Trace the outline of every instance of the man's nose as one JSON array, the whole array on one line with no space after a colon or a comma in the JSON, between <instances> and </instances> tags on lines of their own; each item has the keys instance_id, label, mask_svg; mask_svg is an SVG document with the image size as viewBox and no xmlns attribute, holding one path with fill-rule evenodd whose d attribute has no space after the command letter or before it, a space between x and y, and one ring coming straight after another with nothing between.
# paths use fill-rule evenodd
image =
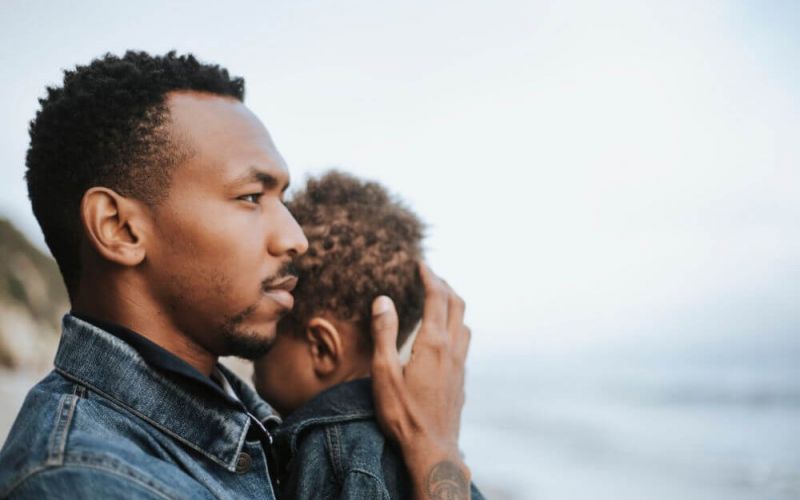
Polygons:
<instances>
[{"instance_id":1,"label":"man's nose","mask_svg":"<svg viewBox=\"0 0 800 500\"><path fill-rule=\"evenodd\" d=\"M268 245L268 250L271 255L279 256L290 255L294 257L305 253L308 248L308 241L299 225L285 206L281 204L274 229Z\"/></svg>"}]
</instances>

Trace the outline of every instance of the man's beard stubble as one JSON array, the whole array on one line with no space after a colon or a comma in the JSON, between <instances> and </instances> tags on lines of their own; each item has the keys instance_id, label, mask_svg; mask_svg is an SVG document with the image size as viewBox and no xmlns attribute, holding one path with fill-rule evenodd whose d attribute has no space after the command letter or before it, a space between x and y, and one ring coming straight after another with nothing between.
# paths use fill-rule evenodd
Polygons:
<instances>
[{"instance_id":1,"label":"man's beard stubble","mask_svg":"<svg viewBox=\"0 0 800 500\"><path fill-rule=\"evenodd\" d=\"M258 359L267 353L275 339L276 331L270 336L264 337L256 331L247 331L243 325L256 310L259 303L254 303L238 313L228 317L223 322L219 331L224 343L224 355L230 355L252 360ZM263 280L260 289L262 293L278 282L288 277L297 277L298 273L292 261L284 265L273 275ZM274 326L277 331L277 323L280 318L276 318Z\"/></svg>"}]
</instances>

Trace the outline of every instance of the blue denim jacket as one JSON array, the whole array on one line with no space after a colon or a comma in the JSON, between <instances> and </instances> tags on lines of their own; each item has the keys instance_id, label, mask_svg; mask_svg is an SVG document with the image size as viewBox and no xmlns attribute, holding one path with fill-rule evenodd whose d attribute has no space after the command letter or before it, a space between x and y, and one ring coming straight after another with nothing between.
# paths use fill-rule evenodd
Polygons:
<instances>
[{"instance_id":1,"label":"blue denim jacket","mask_svg":"<svg viewBox=\"0 0 800 500\"><path fill-rule=\"evenodd\" d=\"M386 440L376 421L370 379L362 379L337 385L323 392L286 418L274 435L280 482L279 497L295 499L402 499L411 497L411 481L399 450L391 442ZM472 499L479 500L484 498L472 483L471 488Z\"/></svg>"},{"instance_id":2,"label":"blue denim jacket","mask_svg":"<svg viewBox=\"0 0 800 500\"><path fill-rule=\"evenodd\" d=\"M138 351L119 338L74 316L64 317L62 336L55 361L55 369L29 392L0 454L0 498L267 498L275 498L268 468L269 434L264 428L279 421L272 409L235 375L220 367L239 399L224 397L202 385L155 369L146 363Z\"/></svg>"}]
</instances>

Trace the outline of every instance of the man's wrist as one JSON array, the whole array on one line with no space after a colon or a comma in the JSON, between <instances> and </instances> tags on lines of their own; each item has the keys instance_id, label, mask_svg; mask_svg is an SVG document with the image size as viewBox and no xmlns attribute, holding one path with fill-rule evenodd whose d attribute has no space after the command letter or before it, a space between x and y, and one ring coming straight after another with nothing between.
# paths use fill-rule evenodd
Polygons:
<instances>
[{"instance_id":1,"label":"man's wrist","mask_svg":"<svg viewBox=\"0 0 800 500\"><path fill-rule=\"evenodd\" d=\"M427 437L421 437L418 441L407 446L400 445L414 485L415 497L419 499L470 499L470 488L471 472L464 462L457 446L438 443Z\"/></svg>"}]
</instances>

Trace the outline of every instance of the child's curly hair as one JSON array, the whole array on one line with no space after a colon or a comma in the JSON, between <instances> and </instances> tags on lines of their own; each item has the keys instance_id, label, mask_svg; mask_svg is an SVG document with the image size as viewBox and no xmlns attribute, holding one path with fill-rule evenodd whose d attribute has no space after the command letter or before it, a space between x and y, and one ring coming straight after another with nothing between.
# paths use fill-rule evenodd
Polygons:
<instances>
[{"instance_id":1,"label":"child's curly hair","mask_svg":"<svg viewBox=\"0 0 800 500\"><path fill-rule=\"evenodd\" d=\"M388 295L394 302L399 318L398 347L404 342L420 320L423 308L424 292L418 266L423 254L421 244L425 228L424 223L407 207L377 183L359 180L353 176L333 170L317 178L309 178L304 190L296 193L287 205L305 233L309 243L308 251L296 260L300 280L294 292L296 302L289 317L302 326L314 316L327 313L337 319L356 323L365 347L371 345L369 330L372 302L378 295Z\"/></svg>"}]
</instances>

